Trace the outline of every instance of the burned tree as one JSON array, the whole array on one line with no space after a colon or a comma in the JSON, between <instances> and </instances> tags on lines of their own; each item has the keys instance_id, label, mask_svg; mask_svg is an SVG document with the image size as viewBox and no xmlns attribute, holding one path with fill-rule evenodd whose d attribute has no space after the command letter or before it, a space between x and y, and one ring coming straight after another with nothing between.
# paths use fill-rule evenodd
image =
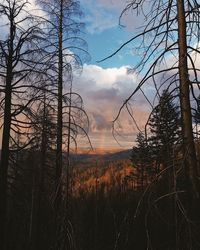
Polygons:
<instances>
[{"instance_id":1,"label":"burned tree","mask_svg":"<svg viewBox=\"0 0 200 250\"><path fill-rule=\"evenodd\" d=\"M10 148L10 143L16 144L13 134L17 131L23 133L23 129L31 125L24 121L26 116L24 113L26 107L30 106L35 96L31 96L27 95L30 87L34 86L33 81L37 84L37 75L40 74L43 68L42 58L43 54L40 45L42 39L42 32L40 28L41 22L36 19L31 13L27 13L27 9L28 1L18 0L5 0L0 5L0 13L4 24L5 32L0 41L0 61L1 93L1 107L3 107L2 118L2 127L3 131L1 148L2 148L0 168L0 197L1 201L0 210L0 217L1 231L0 235L2 244L0 245L6 248L5 239L6 235L7 207L7 188Z\"/></svg>"},{"instance_id":2,"label":"burned tree","mask_svg":"<svg viewBox=\"0 0 200 250\"><path fill-rule=\"evenodd\" d=\"M68 215L69 211L69 182L70 154L77 145L77 136L81 134L87 137L88 119L83 106L83 101L80 95L73 91L73 77L74 73L81 70L82 66L82 60L88 59L87 47L86 42L82 39L80 35L84 25L78 18L82 15L79 2L74 0L48 1L39 1L46 14L45 19L49 37L47 42L48 46L49 55L54 66L54 68L47 73L52 75L54 89L55 113L57 117L56 128L56 165L55 188L54 202L56 231L56 237L55 248L63 247L63 245L69 244L67 237L70 239L69 233L71 229L69 229L70 224ZM65 157L66 166L64 169L64 155ZM62 233L66 235L62 237ZM63 240L59 240L61 236Z\"/></svg>"}]
</instances>

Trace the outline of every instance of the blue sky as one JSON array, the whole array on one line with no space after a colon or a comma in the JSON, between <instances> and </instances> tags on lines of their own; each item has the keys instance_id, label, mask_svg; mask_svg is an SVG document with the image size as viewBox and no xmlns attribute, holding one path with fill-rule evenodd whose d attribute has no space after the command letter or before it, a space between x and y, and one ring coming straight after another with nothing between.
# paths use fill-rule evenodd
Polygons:
<instances>
[{"instance_id":1,"label":"blue sky","mask_svg":"<svg viewBox=\"0 0 200 250\"><path fill-rule=\"evenodd\" d=\"M86 37L88 44L89 52L92 58L90 63L92 64L96 64L104 68L111 67L119 67L125 65L129 65L133 64L133 59L130 55L130 53L126 48L121 51L115 56L103 62L98 63L96 62L104 58L108 55L110 54L118 48L121 43L129 38L129 34L126 30L119 27L114 27L105 30L101 32L91 34L87 33Z\"/></svg>"},{"instance_id":2,"label":"blue sky","mask_svg":"<svg viewBox=\"0 0 200 250\"><path fill-rule=\"evenodd\" d=\"M132 15L127 15L129 16L128 20L122 20L122 26L119 25L119 17L122 10L124 6L124 1L122 0L80 0L81 4L84 14L84 21L86 26L85 31L85 38L88 44L89 52L91 56L91 64L96 64L104 68L111 67L119 67L125 65L134 65L138 57L131 55L131 51L130 47L131 45L121 50L116 56L101 63L96 62L102 59L118 49L121 44L126 41L132 37L134 33L131 29L132 24L131 21L133 20Z\"/></svg>"}]
</instances>

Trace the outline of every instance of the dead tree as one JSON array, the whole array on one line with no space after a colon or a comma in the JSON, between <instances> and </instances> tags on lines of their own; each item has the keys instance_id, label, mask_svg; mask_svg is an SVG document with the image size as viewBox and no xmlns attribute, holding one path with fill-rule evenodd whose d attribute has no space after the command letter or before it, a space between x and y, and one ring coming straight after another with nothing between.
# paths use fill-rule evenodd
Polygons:
<instances>
[{"instance_id":1,"label":"dead tree","mask_svg":"<svg viewBox=\"0 0 200 250\"><path fill-rule=\"evenodd\" d=\"M63 109L64 95L66 91L67 93L72 83L72 77L74 70L80 69L82 64L82 60L88 55L85 41L77 35L80 33L84 23L79 22L77 17L81 14L80 7L78 2L73 0L62 0L60 1L40 1L43 9L47 14L48 19L46 19L49 33L49 44L48 46L51 59L54 63L55 67L52 73L54 78L54 85L57 89L55 93L57 96L57 135L56 164L57 178L56 183L58 194L59 192L60 181L62 173L62 162L63 140ZM60 200L59 196L57 200Z\"/></svg>"},{"instance_id":2,"label":"dead tree","mask_svg":"<svg viewBox=\"0 0 200 250\"><path fill-rule=\"evenodd\" d=\"M40 43L42 40L42 32L40 28L40 22L37 22L31 13L27 13L27 9L28 1L18 0L5 0L0 5L0 12L4 22L6 31L0 41L0 76L2 80L0 85L2 94L1 101L1 107L3 107L2 118L2 128L3 132L1 149L2 148L0 168L0 197L1 201L0 206L0 218L1 230L0 234L1 240L1 246L6 250L6 239L7 205L7 188L10 147L10 141L15 142L13 134L16 130L23 130L25 126L23 119L24 115L24 111L33 101L34 97L26 95L29 87L33 86L33 77L35 82L37 82L37 75L43 67L42 60L41 59L43 55L40 48Z\"/></svg>"},{"instance_id":3,"label":"dead tree","mask_svg":"<svg viewBox=\"0 0 200 250\"><path fill-rule=\"evenodd\" d=\"M200 198L200 185L198 177L197 162L194 139L193 134L192 121L192 117L190 99L190 79L189 74L190 72L188 64L188 59L191 60L194 72L196 73L195 61L194 63L188 51L189 44L187 40L187 19L188 11L192 12L193 17L200 17L200 11L196 1L193 1L193 5L190 6L188 1L186 1L189 6L185 7L185 2L183 1L177 0L177 11L178 33L179 65L178 73L179 71L180 86L179 84L180 94L180 101L182 120L182 131L183 137L184 155L187 155L185 164L186 168L186 173L189 177L189 181L191 188L191 190L194 196ZM190 21L189 18L189 27L191 22L196 20L195 19Z\"/></svg>"},{"instance_id":4,"label":"dead tree","mask_svg":"<svg viewBox=\"0 0 200 250\"><path fill-rule=\"evenodd\" d=\"M82 60L85 60L88 55L86 42L79 36L84 25L79 21L79 17L81 14L79 1L73 0L69 0L53 1L49 1L39 1L43 9L47 13L46 22L49 33L48 48L51 59L54 63L54 69L49 73L53 75L55 91L54 92L57 105L56 111L57 115L57 127L56 158L55 196L54 201L55 214L57 226L57 238L59 238L61 223L58 221L63 221L62 216L62 212L63 200L68 200L69 194L69 156L72 145L76 145L77 134L81 131L87 135L86 131L78 121L76 118L78 114L82 113L82 114L86 115L81 98L81 106L73 100L80 96L78 94L73 92L72 84L73 82L73 76L74 72L81 69L82 65ZM66 197L63 197L63 176L66 175L67 183L65 187L67 186ZM67 160L66 169L63 166L63 153L66 149ZM58 239L56 248L61 248L62 241ZM74 114L73 110L77 110Z\"/></svg>"}]
</instances>

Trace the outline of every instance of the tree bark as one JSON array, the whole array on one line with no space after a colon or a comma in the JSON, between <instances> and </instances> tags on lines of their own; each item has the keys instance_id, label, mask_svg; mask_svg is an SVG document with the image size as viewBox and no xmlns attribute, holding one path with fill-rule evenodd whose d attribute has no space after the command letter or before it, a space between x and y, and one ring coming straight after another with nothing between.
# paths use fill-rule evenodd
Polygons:
<instances>
[{"instance_id":1,"label":"tree bark","mask_svg":"<svg viewBox=\"0 0 200 250\"><path fill-rule=\"evenodd\" d=\"M61 0L60 3L59 19L58 38L58 97L57 124L57 139L56 160L56 176L55 189L56 187L55 194L55 201L54 205L55 213L55 228L56 232L55 241L55 249L61 248L60 247L61 242L59 242L61 224L61 220L60 218L61 214L62 196L62 145L62 141L63 113L63 0Z\"/></svg>"},{"instance_id":2,"label":"tree bark","mask_svg":"<svg viewBox=\"0 0 200 250\"><path fill-rule=\"evenodd\" d=\"M189 89L190 83L188 67L187 58L187 39L186 28L185 9L183 0L177 0L177 9L178 31L178 36L179 58L179 66L180 88L180 100L181 110L182 122L183 144L184 151L185 167L187 178L189 182L189 188L193 196L199 197L198 183L197 174L197 164L195 146L193 134L192 123L192 119L190 101L190 93Z\"/></svg>"},{"instance_id":3,"label":"tree bark","mask_svg":"<svg viewBox=\"0 0 200 250\"><path fill-rule=\"evenodd\" d=\"M60 5L60 10L58 38L58 89L58 104L57 125L57 140L56 161L56 200L55 209L57 209L60 207L61 197L61 186L62 166L62 137L63 117L62 113L63 109L62 103L63 101L62 99L63 95L63 49L62 45L63 25L63 0L61 0Z\"/></svg>"},{"instance_id":4,"label":"tree bark","mask_svg":"<svg viewBox=\"0 0 200 250\"><path fill-rule=\"evenodd\" d=\"M4 115L4 122L3 129L1 158L0 171L0 226L0 242L2 248L1 249L5 250L6 248L6 234L7 212L7 180L9 161L9 142L10 138L11 118L11 108L12 88L13 68L12 63L13 65L13 45L15 34L15 29L13 15L11 15L10 20L10 32L8 48L7 64L6 77L5 98Z\"/></svg>"}]
</instances>

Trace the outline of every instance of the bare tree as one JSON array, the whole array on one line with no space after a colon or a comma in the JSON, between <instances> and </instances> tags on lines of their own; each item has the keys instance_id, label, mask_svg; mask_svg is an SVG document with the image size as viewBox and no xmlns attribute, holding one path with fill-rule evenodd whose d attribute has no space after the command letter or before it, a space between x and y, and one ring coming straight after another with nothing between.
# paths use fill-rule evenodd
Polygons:
<instances>
[{"instance_id":1,"label":"bare tree","mask_svg":"<svg viewBox=\"0 0 200 250\"><path fill-rule=\"evenodd\" d=\"M33 180L32 183L32 202L31 207L30 222L29 239L30 249L37 249L42 246L44 246L44 237L43 230L45 222L44 215L45 211L44 205L44 201L50 201L50 195L48 194L52 192L52 184L55 177L55 165L48 159L54 159L54 155L56 138L56 123L55 119L56 115L54 106L55 104L53 100L51 92L46 85L48 81L46 78L46 81L43 80L41 84L42 94L38 100L34 104L34 108L27 110L29 114L32 125L28 133L32 134L32 142L30 146L29 151L34 155L38 156L38 161L34 165L32 169ZM45 187L48 182L48 191L46 187ZM48 209L51 210L51 206L49 205Z\"/></svg>"},{"instance_id":2,"label":"bare tree","mask_svg":"<svg viewBox=\"0 0 200 250\"><path fill-rule=\"evenodd\" d=\"M187 7L185 7L185 2L183 1L177 0L177 11L178 33L178 37L179 59L179 69L178 69L180 81L179 90L180 88L180 100L182 120L183 143L184 147L184 154L187 154L186 167L186 173L188 173L191 187L193 195L199 198L200 192L200 187L198 177L197 162L193 134L192 123L192 119L190 99L190 82L189 73L190 73L188 64L188 60L191 60L196 79L195 79L198 83L197 74L197 70L195 66L195 63L192 58L188 51L189 44L187 40L187 23L191 26L191 20L196 21L195 19L199 17L200 13L199 8L195 0L191 5L190 1L186 1ZM187 22L187 17L188 13L191 19ZM192 17L191 15L189 12L192 12ZM198 34L197 35L197 39L199 39ZM194 42L199 42L198 40Z\"/></svg>"},{"instance_id":3,"label":"bare tree","mask_svg":"<svg viewBox=\"0 0 200 250\"><path fill-rule=\"evenodd\" d=\"M7 206L7 178L9 162L10 143L16 143L13 136L16 131L21 131L22 135L24 129L31 125L24 121L26 116L24 112L27 107L31 105L36 96L27 95L29 88L34 85L33 80L37 86L37 75L41 73L44 65L42 60L43 54L41 50L40 44L43 39L40 23L34 18L32 14L27 12L28 1L18 0L5 0L0 5L0 9L1 17L4 23L5 33L1 36L0 43L0 63L1 91L2 95L1 100L1 107L3 107L2 120L2 129L3 127L1 160L0 171L0 195L1 203L0 207L1 241L1 246L6 249L5 241L6 233L6 224L7 218L6 214Z\"/></svg>"},{"instance_id":4,"label":"bare tree","mask_svg":"<svg viewBox=\"0 0 200 250\"><path fill-rule=\"evenodd\" d=\"M51 60L54 61L55 68L52 73L54 78L54 85L57 89L57 103L58 101L57 110L58 115L57 118L57 143L56 158L57 184L57 188L59 187L60 179L62 171L62 159L63 137L63 103L68 97L65 96L65 92L71 92L72 79L73 71L81 68L82 63L82 59L88 56L86 49L86 44L84 40L77 35L80 33L84 23L79 22L77 16L81 15L80 7L78 2L73 0L49 1L39 1L42 5L47 14L46 19L48 23L49 39L49 52L51 56Z\"/></svg>"},{"instance_id":5,"label":"bare tree","mask_svg":"<svg viewBox=\"0 0 200 250\"><path fill-rule=\"evenodd\" d=\"M88 121L87 116L84 110L82 98L79 94L73 92L73 84L72 86L74 72L80 71L82 66L82 60L88 59L87 47L86 43L80 36L84 24L79 21L79 16L81 16L80 5L78 1L74 0L70 0L52 1L46 0L44 1L39 1L43 9L46 13L47 28L49 33L48 48L49 54L53 63L54 61L54 69L49 72L53 78L55 88L54 92L57 105L56 111L57 113L57 127L56 158L55 198L54 200L54 204L57 223L57 238L62 237L60 236L61 224L66 221L62 218L63 196L63 188L66 191L64 199L68 201L66 201L65 213L68 214L69 182L70 152L73 146L71 145L77 146L77 142L76 142L78 134L84 134L87 138L87 133ZM66 169L63 168L63 152L66 151ZM62 248L62 240L57 240L57 248ZM63 186L63 176L66 176L66 183L65 188ZM67 220L68 215L66 215Z\"/></svg>"}]
</instances>

